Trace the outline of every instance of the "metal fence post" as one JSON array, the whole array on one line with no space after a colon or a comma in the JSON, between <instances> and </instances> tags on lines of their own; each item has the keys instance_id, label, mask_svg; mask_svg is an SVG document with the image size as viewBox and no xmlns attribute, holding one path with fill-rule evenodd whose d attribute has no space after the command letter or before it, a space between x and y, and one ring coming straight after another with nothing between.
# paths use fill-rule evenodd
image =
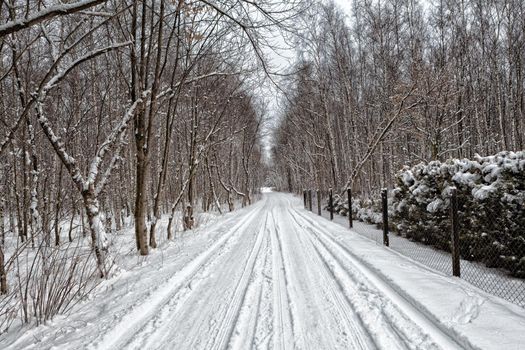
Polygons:
<instances>
[{"instance_id":1,"label":"metal fence post","mask_svg":"<svg viewBox=\"0 0 525 350\"><path fill-rule=\"evenodd\" d=\"M312 191L310 188L308 191L308 200L309 210L312 211Z\"/></svg>"},{"instance_id":2,"label":"metal fence post","mask_svg":"<svg viewBox=\"0 0 525 350\"><path fill-rule=\"evenodd\" d=\"M321 202L321 194L319 189L317 189L317 199L318 215L320 216L322 215Z\"/></svg>"},{"instance_id":3,"label":"metal fence post","mask_svg":"<svg viewBox=\"0 0 525 350\"><path fill-rule=\"evenodd\" d=\"M460 252L459 231L458 214L458 210L457 191L454 187L451 194L451 225L452 261L452 268L453 276L460 277L461 273L460 268Z\"/></svg>"},{"instance_id":4,"label":"metal fence post","mask_svg":"<svg viewBox=\"0 0 525 350\"><path fill-rule=\"evenodd\" d=\"M330 220L333 220L334 216L333 211L333 192L331 187L329 190L329 206L330 216Z\"/></svg>"},{"instance_id":5,"label":"metal fence post","mask_svg":"<svg viewBox=\"0 0 525 350\"><path fill-rule=\"evenodd\" d=\"M349 227L351 228L353 227L352 208L352 195L351 188L349 188L347 189L348 205L348 209Z\"/></svg>"},{"instance_id":6,"label":"metal fence post","mask_svg":"<svg viewBox=\"0 0 525 350\"><path fill-rule=\"evenodd\" d=\"M389 246L389 238L388 217L388 206L387 189L383 189L381 193L382 201L383 221L383 243L385 246Z\"/></svg>"}]
</instances>

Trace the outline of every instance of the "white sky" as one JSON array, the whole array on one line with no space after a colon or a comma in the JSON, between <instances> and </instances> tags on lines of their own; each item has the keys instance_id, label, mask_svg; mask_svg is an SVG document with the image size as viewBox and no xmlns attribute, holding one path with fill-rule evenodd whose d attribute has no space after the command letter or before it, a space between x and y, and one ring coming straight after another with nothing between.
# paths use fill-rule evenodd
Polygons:
<instances>
[{"instance_id":1,"label":"white sky","mask_svg":"<svg viewBox=\"0 0 525 350\"><path fill-rule=\"evenodd\" d=\"M274 50L268 50L266 53L270 60L272 71L277 71L280 73L285 73L294 64L296 52L295 52L293 47L288 46L281 34L276 32L276 36L269 41L280 49ZM269 82L262 87L262 95L270 97L271 101L275 99L271 97L279 98L279 91ZM350 14L351 0L332 0L348 14ZM272 112L276 112L274 102L270 102L269 108ZM323 2L327 0L319 0Z\"/></svg>"},{"instance_id":2,"label":"white sky","mask_svg":"<svg viewBox=\"0 0 525 350\"><path fill-rule=\"evenodd\" d=\"M274 42L276 46L281 47L275 52L270 49L267 53L270 58L270 64L274 70L285 72L288 68L292 66L294 62L296 53L292 47L287 46L282 37L278 34L271 42ZM348 14L350 14L351 0L332 0ZM266 84L269 86L262 87L264 95L272 97L279 93L276 89L272 84ZM275 111L275 105L270 101L270 110Z\"/></svg>"},{"instance_id":3,"label":"white sky","mask_svg":"<svg viewBox=\"0 0 525 350\"><path fill-rule=\"evenodd\" d=\"M266 53L269 58L272 71L277 71L280 73L285 73L294 64L296 52L294 51L293 47L287 46L284 39L278 34L274 39L269 40L281 49L274 51L269 49ZM265 96L269 118L275 121L279 119L280 110L279 105L283 97L281 92L267 78L264 85L259 87L258 91L254 94L261 96ZM350 13L351 0L335 0L333 1L348 14ZM268 151L271 146L271 137L269 138L265 138L265 147ZM275 77L276 83L279 83L279 77Z\"/></svg>"},{"instance_id":4,"label":"white sky","mask_svg":"<svg viewBox=\"0 0 525 350\"><path fill-rule=\"evenodd\" d=\"M337 4L344 10L349 14L350 14L350 10L351 2L350 0L335 0L333 1Z\"/></svg>"}]
</instances>

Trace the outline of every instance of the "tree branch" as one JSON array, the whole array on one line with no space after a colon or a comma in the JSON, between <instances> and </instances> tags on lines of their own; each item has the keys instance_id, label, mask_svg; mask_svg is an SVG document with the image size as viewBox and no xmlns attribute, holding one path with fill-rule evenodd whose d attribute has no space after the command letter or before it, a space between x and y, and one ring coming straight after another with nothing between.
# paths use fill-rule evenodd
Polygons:
<instances>
[{"instance_id":1,"label":"tree branch","mask_svg":"<svg viewBox=\"0 0 525 350\"><path fill-rule=\"evenodd\" d=\"M108 0L83 0L74 3L53 5L26 18L10 21L0 26L0 37L25 29L48 19L63 15L66 15L81 11L105 2Z\"/></svg>"}]
</instances>

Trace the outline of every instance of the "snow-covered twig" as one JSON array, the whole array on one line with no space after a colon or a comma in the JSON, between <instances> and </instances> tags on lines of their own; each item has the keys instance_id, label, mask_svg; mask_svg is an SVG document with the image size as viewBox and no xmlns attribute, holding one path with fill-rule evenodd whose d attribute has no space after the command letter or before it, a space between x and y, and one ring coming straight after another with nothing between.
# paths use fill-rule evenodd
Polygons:
<instances>
[{"instance_id":1,"label":"snow-covered twig","mask_svg":"<svg viewBox=\"0 0 525 350\"><path fill-rule=\"evenodd\" d=\"M98 175L100 165L109 149L115 142L119 136L123 134L127 128L129 123L135 114L137 108L151 92L151 90L147 90L142 93L141 98L137 99L128 109L125 114L120 123L110 134L102 144L97 151L96 155L90 165L89 172L85 186L89 186L95 183Z\"/></svg>"},{"instance_id":2,"label":"snow-covered twig","mask_svg":"<svg viewBox=\"0 0 525 350\"><path fill-rule=\"evenodd\" d=\"M44 9L34 14L22 19L13 20L1 25L0 26L0 37L7 35L32 26L46 20L53 18L57 16L70 14L84 10L107 1L108 0L83 0L72 3L64 4L58 4Z\"/></svg>"},{"instance_id":3,"label":"snow-covered twig","mask_svg":"<svg viewBox=\"0 0 525 350\"><path fill-rule=\"evenodd\" d=\"M45 97L50 90L66 76L69 72L82 63L108 52L118 48L131 45L132 44L131 40L126 42L124 42L111 45L92 51L82 56L70 64L64 69L59 72L48 81L44 87L41 92L42 97Z\"/></svg>"}]
</instances>

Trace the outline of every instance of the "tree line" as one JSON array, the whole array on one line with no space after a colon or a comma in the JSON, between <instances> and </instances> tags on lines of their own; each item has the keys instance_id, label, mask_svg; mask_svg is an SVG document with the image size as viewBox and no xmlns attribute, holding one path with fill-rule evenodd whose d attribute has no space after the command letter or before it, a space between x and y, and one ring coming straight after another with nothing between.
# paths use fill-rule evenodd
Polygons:
<instances>
[{"instance_id":1,"label":"tree line","mask_svg":"<svg viewBox=\"0 0 525 350\"><path fill-rule=\"evenodd\" d=\"M0 276L2 293L15 292L25 303L24 320L29 321L27 291L32 269L15 275L27 283L24 291L21 283L10 287L8 282L21 267L20 257L25 254L45 266L53 251L78 250L77 240L89 242L98 275L106 277L114 260L109 258L112 234L131 221L134 225L137 251L142 255L157 247L160 234L165 239L173 239L177 212L183 212L186 230L194 225L193 212L198 205L203 210L232 211L238 202L246 206L253 201L263 180L263 161L260 141L265 125L265 109L252 93L256 75L268 68L263 52L265 32L277 29L295 12L296 2L228 0L149 0L137 1L105 0L60 1L10 0L0 2ZM159 231L158 225L162 215L169 215L167 230ZM68 267L77 263L73 255L68 255Z\"/></svg>"},{"instance_id":2,"label":"tree line","mask_svg":"<svg viewBox=\"0 0 525 350\"><path fill-rule=\"evenodd\" d=\"M395 184L394 174L404 166L426 161L454 158L472 158L477 154L488 155L503 150L522 150L525 142L525 4L520 0L460 1L436 0L427 1L409 0L353 0L350 15L331 3L318 4L303 20L306 31L297 42L297 65L287 82L287 98L283 105L283 116L277 128L273 156L280 188L299 192L302 188L341 189L352 186L355 192L364 194Z\"/></svg>"}]
</instances>

